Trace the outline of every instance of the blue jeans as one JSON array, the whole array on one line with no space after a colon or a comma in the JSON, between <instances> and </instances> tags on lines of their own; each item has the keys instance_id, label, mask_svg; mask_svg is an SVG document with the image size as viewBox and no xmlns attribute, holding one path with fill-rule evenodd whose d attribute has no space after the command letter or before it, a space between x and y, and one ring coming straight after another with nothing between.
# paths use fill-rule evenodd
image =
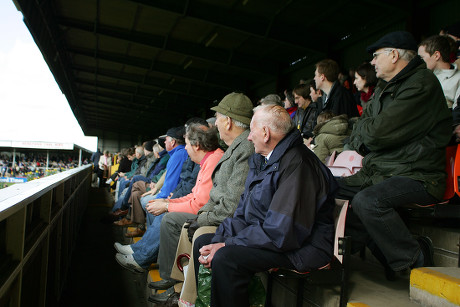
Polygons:
<instances>
[{"instance_id":1,"label":"blue jeans","mask_svg":"<svg viewBox=\"0 0 460 307\"><path fill-rule=\"evenodd\" d=\"M113 211L117 209L127 209L129 206L129 202L128 202L131 195L133 184L138 181L142 181L149 182L151 181L146 177L141 175L136 175L130 180L127 192L123 196L121 192L119 190L119 197L116 203L115 203ZM127 180L123 181L120 181L120 190L129 181ZM124 184L123 186L121 185Z\"/></svg>"},{"instance_id":2,"label":"blue jeans","mask_svg":"<svg viewBox=\"0 0 460 307\"><path fill-rule=\"evenodd\" d=\"M156 199L156 195L149 195L142 197L140 200L141 205L146 214L146 223L148 226L152 225L153 222L155 218L155 216L147 211L145 207L149 202L151 200Z\"/></svg>"},{"instance_id":3,"label":"blue jeans","mask_svg":"<svg viewBox=\"0 0 460 307\"><path fill-rule=\"evenodd\" d=\"M129 181L129 179L124 178L126 177L121 177L119 180L119 184L118 199L119 199L122 193L122 192L126 187L126 185Z\"/></svg>"},{"instance_id":4,"label":"blue jeans","mask_svg":"<svg viewBox=\"0 0 460 307\"><path fill-rule=\"evenodd\" d=\"M377 247L382 253L391 269L395 271L400 271L410 267L417 259L421 251L418 242L411 234L395 209L414 202L421 205L429 205L439 201L427 192L422 182L405 177L392 177L378 184L359 190L359 187L348 187L342 179L337 179L341 188L336 198L349 198L353 195L353 189L356 193L351 201L352 209L347 216L346 227L346 234L352 236L353 250L357 250L361 247L367 245L374 254L373 246Z\"/></svg>"},{"instance_id":5,"label":"blue jeans","mask_svg":"<svg viewBox=\"0 0 460 307\"><path fill-rule=\"evenodd\" d=\"M147 230L143 236L141 240L136 243L131 245L134 252L133 256L135 261L143 268L146 269L150 266L150 264L156 261L158 255L160 242L160 231L161 221L165 213L157 216L149 215L153 216L153 223L148 226Z\"/></svg>"}]
</instances>

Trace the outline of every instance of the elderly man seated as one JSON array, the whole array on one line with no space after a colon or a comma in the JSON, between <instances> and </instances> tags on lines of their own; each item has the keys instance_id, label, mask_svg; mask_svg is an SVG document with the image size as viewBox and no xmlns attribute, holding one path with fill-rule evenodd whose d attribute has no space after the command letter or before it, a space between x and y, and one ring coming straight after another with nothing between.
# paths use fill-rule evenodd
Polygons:
<instances>
[{"instance_id":1,"label":"elderly man seated","mask_svg":"<svg viewBox=\"0 0 460 307\"><path fill-rule=\"evenodd\" d=\"M390 276L388 270L400 271L408 268L433 265L431 240L423 237L414 238L397 212L397 208L410 203L425 205L435 203L442 199L445 188L445 148L451 136L451 118L440 83L432 72L428 70L423 60L416 54L417 44L409 32L398 31L386 35L366 49L373 55L372 65L374 65L379 82L376 87L374 96L369 102L362 116L355 124L350 139L349 147L364 156L363 168L355 175L341 179L339 183L341 188L338 197L351 199L352 208L347 219L347 233L351 235L353 241L352 248L358 250L366 244L387 268L387 278Z\"/></svg>"},{"instance_id":2,"label":"elderly man seated","mask_svg":"<svg viewBox=\"0 0 460 307\"><path fill-rule=\"evenodd\" d=\"M299 131L293 127L290 117L286 110L278 105L257 106L250 125L250 133L248 138L254 145L256 154L249 158L249 173L245 185L245 189L233 218L226 218L214 234L205 234L196 239L194 247L194 259L212 270L211 295L211 306L249 306L248 293L248 284L253 274L275 267L283 267L300 271L306 271L324 266L331 260L333 252L334 222L333 217L334 197L337 186L332 174L304 144ZM195 262L195 270L199 268L199 263Z\"/></svg>"}]
</instances>

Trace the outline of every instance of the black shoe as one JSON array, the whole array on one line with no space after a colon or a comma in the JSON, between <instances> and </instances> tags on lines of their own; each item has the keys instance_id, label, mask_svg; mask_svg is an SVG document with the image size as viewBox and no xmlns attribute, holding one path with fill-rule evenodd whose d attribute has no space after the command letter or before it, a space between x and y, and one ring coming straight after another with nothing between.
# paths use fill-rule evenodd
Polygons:
<instances>
[{"instance_id":1,"label":"black shoe","mask_svg":"<svg viewBox=\"0 0 460 307\"><path fill-rule=\"evenodd\" d=\"M178 281L168 279L164 279L156 282L150 282L148 286L153 289L160 290L165 290L170 288L174 286L177 282Z\"/></svg>"},{"instance_id":2,"label":"black shoe","mask_svg":"<svg viewBox=\"0 0 460 307\"><path fill-rule=\"evenodd\" d=\"M434 264L433 255L434 253L432 241L429 237L423 236L417 236L416 239L418 242L420 246L421 254L423 258L423 267L431 267L435 266ZM422 266L420 265L417 260L414 264L414 267L418 267Z\"/></svg>"},{"instance_id":3,"label":"black shoe","mask_svg":"<svg viewBox=\"0 0 460 307\"><path fill-rule=\"evenodd\" d=\"M171 287L164 292L159 294L154 295L150 295L148 299L151 302L157 304L162 304L166 302L170 296L174 294L174 288Z\"/></svg>"},{"instance_id":4,"label":"black shoe","mask_svg":"<svg viewBox=\"0 0 460 307\"><path fill-rule=\"evenodd\" d=\"M178 302L180 298L180 294L175 292L175 293L172 294L163 305L165 307L178 307Z\"/></svg>"}]
</instances>

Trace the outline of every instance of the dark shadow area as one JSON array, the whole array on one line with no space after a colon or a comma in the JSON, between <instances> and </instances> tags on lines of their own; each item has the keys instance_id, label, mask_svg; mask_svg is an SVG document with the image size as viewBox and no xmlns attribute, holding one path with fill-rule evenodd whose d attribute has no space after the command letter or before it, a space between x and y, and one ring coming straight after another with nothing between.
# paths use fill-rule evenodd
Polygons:
<instances>
[{"instance_id":1,"label":"dark shadow area","mask_svg":"<svg viewBox=\"0 0 460 307\"><path fill-rule=\"evenodd\" d=\"M147 306L145 295L146 274L135 274L121 267L114 258L116 252L113 246L114 242L128 243L123 236L123 229L112 225L107 218L107 214L110 209L112 202L108 189L91 189L89 197L89 203L83 218L76 246L72 255L71 264L66 283L64 287L59 305L64 307L81 306Z\"/></svg>"}]
</instances>

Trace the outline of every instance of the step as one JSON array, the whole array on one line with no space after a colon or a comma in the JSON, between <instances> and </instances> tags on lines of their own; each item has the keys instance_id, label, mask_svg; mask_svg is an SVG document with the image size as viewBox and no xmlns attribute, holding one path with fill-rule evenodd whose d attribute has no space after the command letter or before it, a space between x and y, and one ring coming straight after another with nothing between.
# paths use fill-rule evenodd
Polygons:
<instances>
[{"instance_id":1,"label":"step","mask_svg":"<svg viewBox=\"0 0 460 307\"><path fill-rule=\"evenodd\" d=\"M455 267L458 265L459 253L459 248L458 246L460 238L460 229L451 227L441 227L427 223L420 223L411 221L409 224L410 233L429 237L433 241L434 255L434 262L437 267Z\"/></svg>"},{"instance_id":2,"label":"step","mask_svg":"<svg viewBox=\"0 0 460 307\"><path fill-rule=\"evenodd\" d=\"M410 278L410 295L411 299L419 303L423 306L437 307L442 306L460 306L460 268L454 267L431 267L429 268L420 268L412 270Z\"/></svg>"},{"instance_id":3,"label":"step","mask_svg":"<svg viewBox=\"0 0 460 307\"><path fill-rule=\"evenodd\" d=\"M367 306L376 307L401 306L410 307L420 307L420 305L410 300L409 291L409 281L410 275L409 271L397 273L397 277L395 281L388 281L385 277L383 267L376 263L376 260L369 258L365 261L356 256L352 256L351 261L351 274L349 282L349 295L348 306L357 307L363 307Z\"/></svg>"}]
</instances>

